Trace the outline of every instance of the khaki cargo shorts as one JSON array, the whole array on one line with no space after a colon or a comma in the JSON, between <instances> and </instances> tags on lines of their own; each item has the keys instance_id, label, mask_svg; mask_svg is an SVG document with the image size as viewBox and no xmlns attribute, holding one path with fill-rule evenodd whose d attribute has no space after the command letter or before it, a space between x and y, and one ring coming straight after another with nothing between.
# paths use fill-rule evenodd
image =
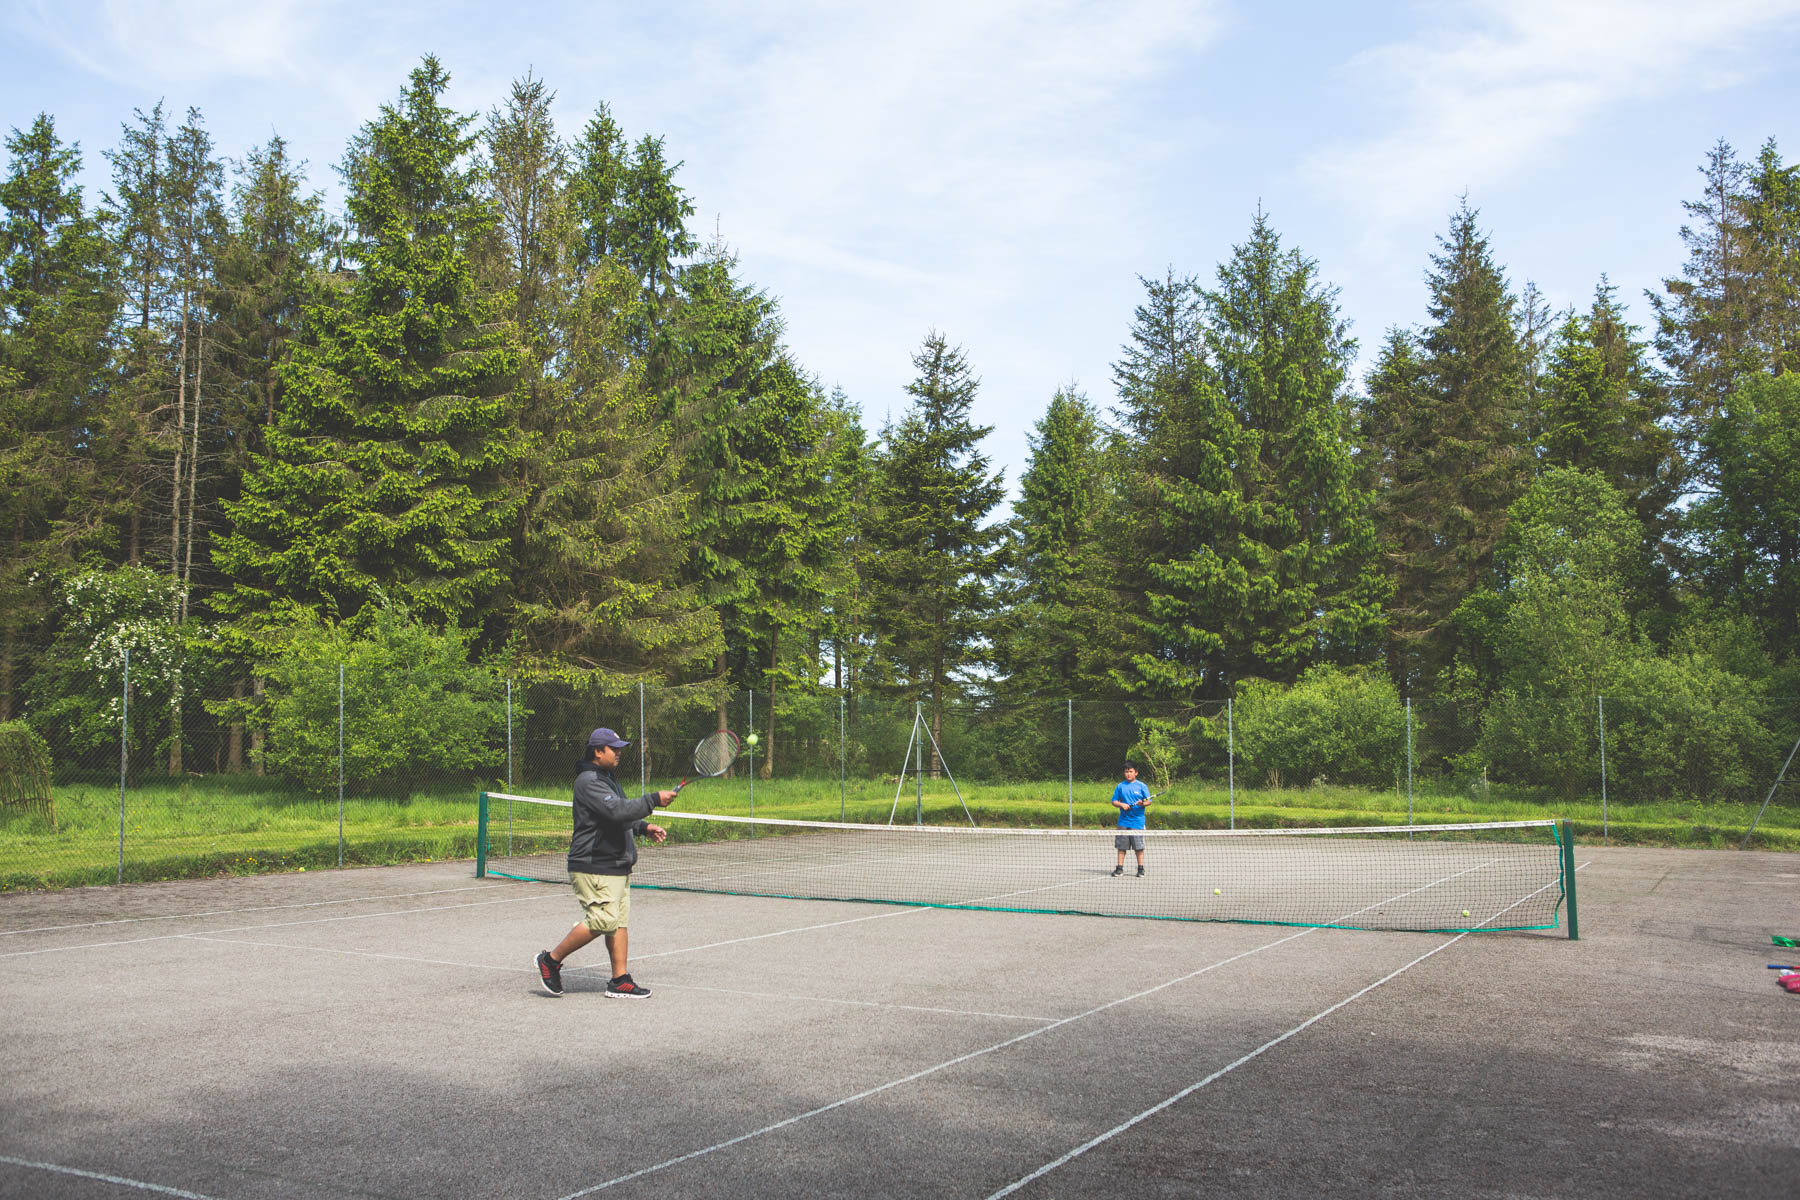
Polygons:
<instances>
[{"instance_id":1,"label":"khaki cargo shorts","mask_svg":"<svg viewBox=\"0 0 1800 1200\"><path fill-rule=\"evenodd\" d=\"M600 875L570 871L570 881L584 911L584 922L587 928L597 934L609 934L628 925L630 905L629 876Z\"/></svg>"}]
</instances>

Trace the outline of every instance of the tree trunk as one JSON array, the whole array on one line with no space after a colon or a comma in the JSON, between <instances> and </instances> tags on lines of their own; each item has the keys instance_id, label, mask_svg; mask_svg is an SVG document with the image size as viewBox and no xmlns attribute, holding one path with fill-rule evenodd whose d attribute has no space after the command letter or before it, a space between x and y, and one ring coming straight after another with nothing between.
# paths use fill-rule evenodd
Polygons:
<instances>
[{"instance_id":1,"label":"tree trunk","mask_svg":"<svg viewBox=\"0 0 1800 1200\"><path fill-rule=\"evenodd\" d=\"M719 731L727 731L729 723L729 699L722 687L719 692L720 698L717 706L715 728ZM727 676L727 663L725 653L721 652L716 662L715 679L722 686ZM727 770L725 777L732 778L735 774L735 759L732 767Z\"/></svg>"},{"instance_id":2,"label":"tree trunk","mask_svg":"<svg viewBox=\"0 0 1800 1200\"><path fill-rule=\"evenodd\" d=\"M228 725L226 771L232 774L239 774L243 772L244 736L244 722L240 719L234 718ZM241 701L245 693L245 682L241 677L233 680L232 695L234 700Z\"/></svg>"},{"instance_id":3,"label":"tree trunk","mask_svg":"<svg viewBox=\"0 0 1800 1200\"><path fill-rule=\"evenodd\" d=\"M254 774L260 777L266 775L265 752L266 732L258 725L251 730L251 755ZM258 701L262 700L265 690L265 680L259 676L252 680L252 694Z\"/></svg>"},{"instance_id":4,"label":"tree trunk","mask_svg":"<svg viewBox=\"0 0 1800 1200\"><path fill-rule=\"evenodd\" d=\"M779 628L771 632L771 642L769 660L769 701L766 720L767 726L763 764L760 771L760 777L766 781L772 777L775 754L776 715L775 706L775 669L778 663Z\"/></svg>"}]
</instances>

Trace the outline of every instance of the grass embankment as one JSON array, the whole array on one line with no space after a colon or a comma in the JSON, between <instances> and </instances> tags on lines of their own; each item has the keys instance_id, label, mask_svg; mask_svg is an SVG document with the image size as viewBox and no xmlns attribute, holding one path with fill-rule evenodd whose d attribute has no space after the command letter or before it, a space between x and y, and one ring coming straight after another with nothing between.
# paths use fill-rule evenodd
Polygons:
<instances>
[{"instance_id":1,"label":"grass embankment","mask_svg":"<svg viewBox=\"0 0 1800 1200\"><path fill-rule=\"evenodd\" d=\"M340 864L339 802L246 777L212 778L128 788L125 798L124 879L139 881L331 868ZM1428 784L1413 795L1411 820L1420 824L1558 817L1572 822L1578 842L1735 849L1761 803L1760 797L1737 803L1612 803L1603 817L1598 798L1554 802L1492 788L1486 795L1434 790ZM119 795L116 785L72 784L56 789L56 827L42 814L0 810L0 891L114 883L120 872ZM1288 790L1238 789L1234 795L1220 784L1180 784L1155 803L1150 821L1155 828L1193 828L1394 825L1409 821L1404 794L1334 786ZM475 788L449 784L401 797L346 799L342 811L344 865L372 865L475 857ZM850 781L841 790L836 780L757 781L739 779L698 782L680 797L682 811L759 816L817 820L911 822L920 798L910 779L895 799L895 781ZM1072 808L1067 783L962 784L962 796L979 824L1103 827L1113 824L1109 782L1076 782ZM1777 803L1765 813L1750 848L1800 851L1800 811ZM927 781L922 800L928 823L962 823L963 809L946 781ZM568 779L515 784L518 794L568 798Z\"/></svg>"}]
</instances>

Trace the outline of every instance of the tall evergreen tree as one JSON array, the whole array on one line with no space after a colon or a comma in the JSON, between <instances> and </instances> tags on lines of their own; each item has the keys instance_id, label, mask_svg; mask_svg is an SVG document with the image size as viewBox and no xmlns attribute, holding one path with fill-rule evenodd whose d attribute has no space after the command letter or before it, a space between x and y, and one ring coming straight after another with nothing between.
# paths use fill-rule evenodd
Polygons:
<instances>
[{"instance_id":1,"label":"tall evergreen tree","mask_svg":"<svg viewBox=\"0 0 1800 1200\"><path fill-rule=\"evenodd\" d=\"M1539 439L1539 461L1543 467L1565 466L1599 473L1626 499L1651 540L1646 551L1661 556L1674 526L1673 507L1680 493L1681 472L1669 425L1671 409L1667 390L1650 363L1649 348L1616 301L1616 289L1603 278L1587 313L1567 316L1550 344L1543 386L1543 427Z\"/></svg>"},{"instance_id":2,"label":"tall evergreen tree","mask_svg":"<svg viewBox=\"0 0 1800 1200\"><path fill-rule=\"evenodd\" d=\"M1146 463L1160 501L1160 523L1190 528L1190 545L1149 558L1149 626L1162 652L1139 655L1134 665L1140 689L1188 699L1218 695L1235 680L1253 675L1293 678L1314 662L1355 660L1372 648L1385 586L1376 568L1368 503L1349 440L1350 406L1343 384L1353 347L1337 310L1335 291L1319 281L1314 261L1284 248L1265 214L1258 213L1249 237L1219 269L1217 289L1201 291L1203 351L1188 366L1187 404L1170 409L1145 446L1179 446L1179 454L1157 454Z\"/></svg>"},{"instance_id":3,"label":"tall evergreen tree","mask_svg":"<svg viewBox=\"0 0 1800 1200\"><path fill-rule=\"evenodd\" d=\"M1487 572L1510 505L1530 479L1523 403L1524 375L1513 297L1476 222L1478 214L1464 203L1455 214L1428 276L1430 322L1415 336L1390 337L1371 379L1365 426L1381 439L1371 447L1382 477L1375 515L1394 591L1389 610L1390 668L1407 691L1428 691L1454 651L1453 613Z\"/></svg>"},{"instance_id":4,"label":"tall evergreen tree","mask_svg":"<svg viewBox=\"0 0 1800 1200\"><path fill-rule=\"evenodd\" d=\"M507 299L478 289L470 252L491 229L494 217L465 165L471 121L441 104L449 75L429 56L411 74L403 95L355 138L345 164L355 277L320 289L307 311L307 333L281 371L288 404L229 513L234 525L215 556L233 582L218 606L239 621L253 621L282 601L348 618L384 596L433 621L485 629L502 603L506 536L519 500L506 481L519 449L510 398L519 355Z\"/></svg>"},{"instance_id":5,"label":"tall evergreen tree","mask_svg":"<svg viewBox=\"0 0 1800 1200\"><path fill-rule=\"evenodd\" d=\"M1012 695L1097 698L1115 690L1110 677L1120 646L1119 620L1111 587L1114 562L1102 541L1102 507L1106 499L1106 441L1096 413L1084 395L1072 387L1058 389L1030 438L1031 458L1020 480L1020 495L1012 524L1015 590L1009 598L1000 647L1001 665Z\"/></svg>"},{"instance_id":6,"label":"tall evergreen tree","mask_svg":"<svg viewBox=\"0 0 1800 1200\"><path fill-rule=\"evenodd\" d=\"M907 388L913 402L900 421L884 430L875 505L871 514L868 559L872 630L891 689L898 695L929 704L935 734L940 732L944 705L967 690L971 672L988 658L1002 530L988 521L1004 494L1003 475L989 472L989 459L978 447L991 428L973 425L969 415L979 386L963 351L933 330L912 360L918 373Z\"/></svg>"},{"instance_id":7,"label":"tall evergreen tree","mask_svg":"<svg viewBox=\"0 0 1800 1200\"><path fill-rule=\"evenodd\" d=\"M97 531L84 507L96 484L90 439L98 421L115 302L108 285L109 252L95 219L85 210L80 186L74 182L80 170L80 147L62 143L48 114L40 114L27 131L12 130L5 142L11 165L0 187L0 485L0 721L12 719L24 640L43 638L50 600L33 579L67 571L83 549L95 545Z\"/></svg>"}]
</instances>

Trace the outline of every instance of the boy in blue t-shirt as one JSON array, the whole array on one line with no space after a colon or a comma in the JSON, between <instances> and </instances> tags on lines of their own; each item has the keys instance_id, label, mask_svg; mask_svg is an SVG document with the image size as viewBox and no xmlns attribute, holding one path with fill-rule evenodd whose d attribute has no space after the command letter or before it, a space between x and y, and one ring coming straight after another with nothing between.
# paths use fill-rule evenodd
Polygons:
<instances>
[{"instance_id":1,"label":"boy in blue t-shirt","mask_svg":"<svg viewBox=\"0 0 1800 1200\"><path fill-rule=\"evenodd\" d=\"M1138 878L1145 876L1144 857L1145 839L1142 832L1146 827L1146 807L1153 801L1148 789L1138 778L1138 769L1134 763L1125 764L1123 781L1115 787L1110 803L1119 810L1118 828L1121 832L1115 838L1117 865L1112 873L1115 877L1123 875L1127 848L1135 852Z\"/></svg>"}]
</instances>

